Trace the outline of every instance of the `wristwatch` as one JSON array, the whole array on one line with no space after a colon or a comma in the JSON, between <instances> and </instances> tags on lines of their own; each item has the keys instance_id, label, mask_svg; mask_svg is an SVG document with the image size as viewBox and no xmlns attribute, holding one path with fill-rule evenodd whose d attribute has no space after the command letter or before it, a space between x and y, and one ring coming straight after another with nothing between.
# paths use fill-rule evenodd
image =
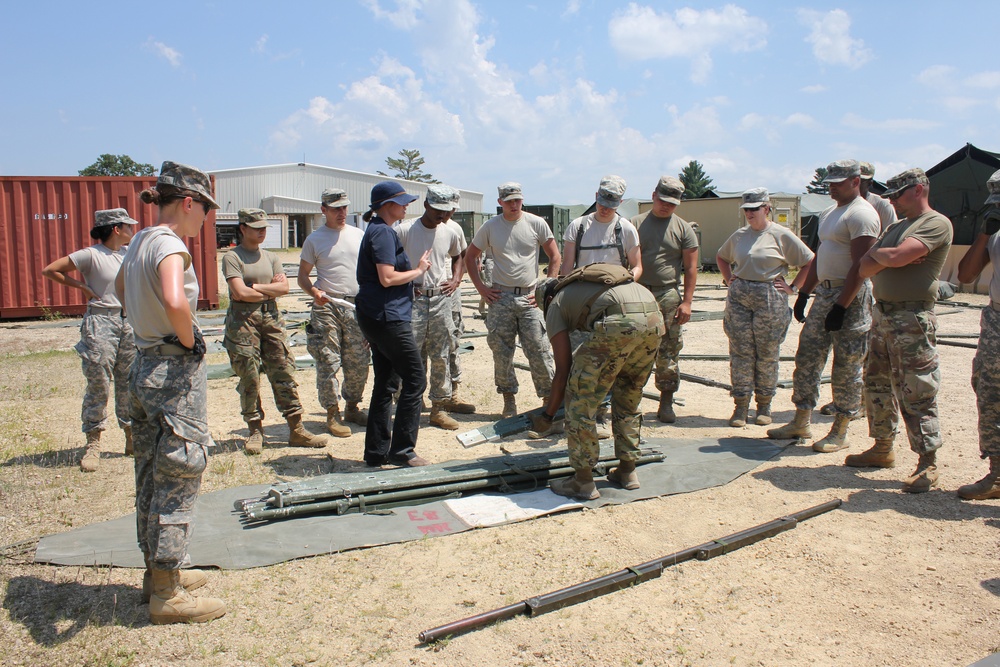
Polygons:
<instances>
[{"instance_id":1,"label":"wristwatch","mask_svg":"<svg viewBox=\"0 0 1000 667\"><path fill-rule=\"evenodd\" d=\"M790 288L792 292L792 294L798 294L800 290L799 291L799 287L793 284L794 285L790 285Z\"/></svg>"}]
</instances>

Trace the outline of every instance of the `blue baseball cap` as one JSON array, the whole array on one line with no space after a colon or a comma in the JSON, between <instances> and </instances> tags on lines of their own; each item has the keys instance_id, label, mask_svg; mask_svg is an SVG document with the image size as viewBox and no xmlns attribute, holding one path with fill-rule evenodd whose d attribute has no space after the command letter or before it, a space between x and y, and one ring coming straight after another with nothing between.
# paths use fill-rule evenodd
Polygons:
<instances>
[{"instance_id":1,"label":"blue baseball cap","mask_svg":"<svg viewBox=\"0 0 1000 667\"><path fill-rule=\"evenodd\" d=\"M419 198L415 195L406 193L402 185L393 181L383 181L376 184L371 190L370 205L370 210L376 210L389 201L406 206Z\"/></svg>"}]
</instances>

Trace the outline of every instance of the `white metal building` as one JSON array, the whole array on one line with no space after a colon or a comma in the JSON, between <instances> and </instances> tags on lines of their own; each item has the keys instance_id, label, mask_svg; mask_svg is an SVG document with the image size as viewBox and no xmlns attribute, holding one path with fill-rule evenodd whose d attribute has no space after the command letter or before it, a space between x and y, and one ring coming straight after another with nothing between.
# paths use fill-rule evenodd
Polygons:
<instances>
[{"instance_id":1,"label":"white metal building","mask_svg":"<svg viewBox=\"0 0 1000 667\"><path fill-rule=\"evenodd\" d=\"M269 245L276 247L299 247L310 232L324 224L320 208L321 193L325 188L336 187L345 190L350 200L348 224L363 227L361 216L368 207L371 188L380 181L393 180L402 184L406 191L420 197L408 207L407 218L422 215L427 184L354 171L305 163L285 164L210 171L215 180L215 198L221 207L217 224L224 225L231 220L235 221L235 215L240 208L260 208L268 213L273 229L277 230L276 221L281 221L280 245L269 233ZM483 193L459 189L461 196L459 210L478 213L483 210Z\"/></svg>"}]
</instances>

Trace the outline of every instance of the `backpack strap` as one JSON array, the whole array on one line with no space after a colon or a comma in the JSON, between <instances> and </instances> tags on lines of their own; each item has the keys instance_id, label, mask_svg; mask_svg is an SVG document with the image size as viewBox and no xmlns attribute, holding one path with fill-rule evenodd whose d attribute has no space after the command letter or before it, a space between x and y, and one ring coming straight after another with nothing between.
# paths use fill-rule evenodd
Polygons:
<instances>
[{"instance_id":1,"label":"backpack strap","mask_svg":"<svg viewBox=\"0 0 1000 667\"><path fill-rule=\"evenodd\" d=\"M574 269L579 268L579 258L581 250L595 250L606 249L612 247L610 243L603 243L598 245L583 247L582 240L585 233L590 227L590 215L587 219L588 225L585 227L582 223L577 231L573 264ZM624 246L624 238L622 225L621 221L622 217L616 214L614 234L614 244L618 251L620 262L623 267L628 268L628 261Z\"/></svg>"}]
</instances>

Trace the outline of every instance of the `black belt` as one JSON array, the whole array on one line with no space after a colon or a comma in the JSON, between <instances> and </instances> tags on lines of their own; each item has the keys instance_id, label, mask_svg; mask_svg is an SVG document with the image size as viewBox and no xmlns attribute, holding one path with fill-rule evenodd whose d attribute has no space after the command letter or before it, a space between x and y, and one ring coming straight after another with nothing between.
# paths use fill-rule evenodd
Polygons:
<instances>
[{"instance_id":1,"label":"black belt","mask_svg":"<svg viewBox=\"0 0 1000 667\"><path fill-rule=\"evenodd\" d=\"M326 296L330 299L341 299L349 302L354 303L357 295L337 294L333 294L327 293Z\"/></svg>"},{"instance_id":2,"label":"black belt","mask_svg":"<svg viewBox=\"0 0 1000 667\"><path fill-rule=\"evenodd\" d=\"M158 345L147 348L138 348L138 352L144 355L159 356L180 356L190 354L192 351L181 346L163 343Z\"/></svg>"},{"instance_id":3,"label":"black belt","mask_svg":"<svg viewBox=\"0 0 1000 667\"><path fill-rule=\"evenodd\" d=\"M230 306L233 310L243 312L251 312L259 310L270 312L277 312L277 308L276 301L272 299L261 302L251 302L231 301Z\"/></svg>"}]
</instances>

